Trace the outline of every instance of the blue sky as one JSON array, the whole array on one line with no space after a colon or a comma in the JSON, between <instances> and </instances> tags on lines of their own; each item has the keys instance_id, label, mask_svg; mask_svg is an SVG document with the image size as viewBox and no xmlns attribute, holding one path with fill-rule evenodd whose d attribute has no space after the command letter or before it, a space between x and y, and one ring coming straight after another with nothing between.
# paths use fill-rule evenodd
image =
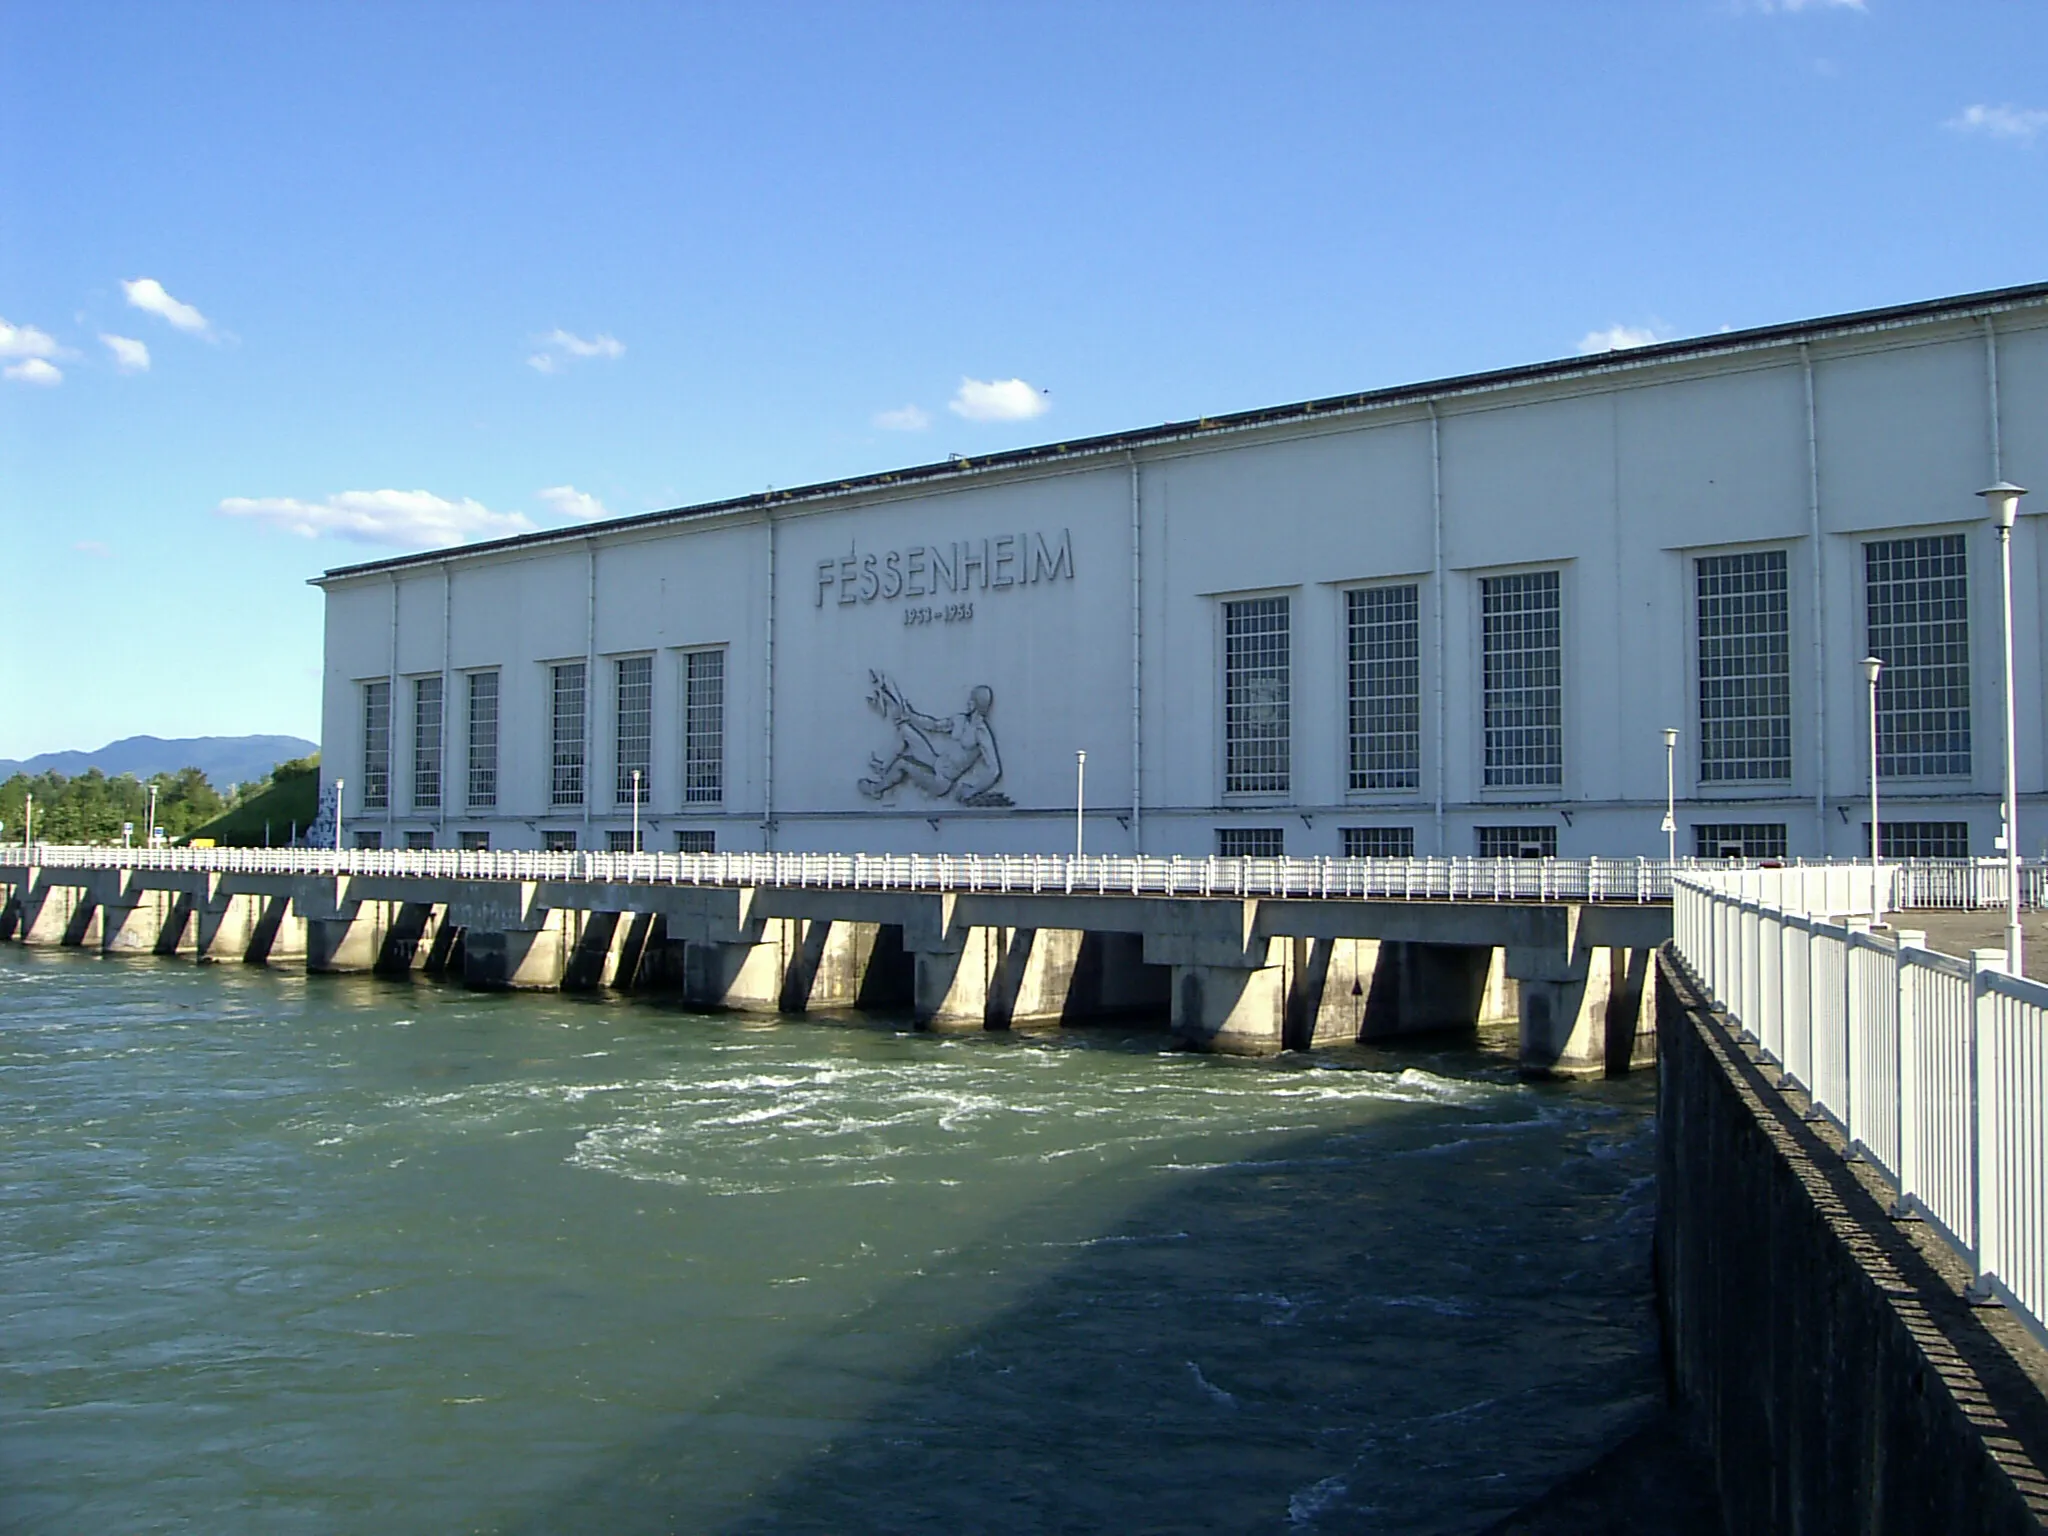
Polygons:
<instances>
[{"instance_id":1,"label":"blue sky","mask_svg":"<svg viewBox=\"0 0 2048 1536\"><path fill-rule=\"evenodd\" d=\"M317 732L321 597L304 579L329 566L507 530L666 507L898 465L1569 354L1590 346L1794 319L2048 278L2048 6L2023 4L1714 0L1588 4L1116 5L134 4L0 2L0 577L10 643L0 669L0 757L99 744L115 736Z\"/></svg>"}]
</instances>

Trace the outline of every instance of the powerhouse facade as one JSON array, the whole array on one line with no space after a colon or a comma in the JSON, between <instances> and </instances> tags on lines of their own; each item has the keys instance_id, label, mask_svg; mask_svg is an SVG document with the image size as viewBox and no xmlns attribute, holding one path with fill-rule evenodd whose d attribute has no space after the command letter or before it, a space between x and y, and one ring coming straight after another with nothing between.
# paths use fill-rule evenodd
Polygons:
<instances>
[{"instance_id":1,"label":"powerhouse facade","mask_svg":"<svg viewBox=\"0 0 2048 1536\"><path fill-rule=\"evenodd\" d=\"M1669 753L1680 853L1811 856L1867 852L1871 709L1861 658L1880 657L1877 731L1884 851L1899 855L1990 854L2001 834L2004 710L1999 552L1978 489L2005 478L2031 487L2012 541L2022 850L2043 852L2048 549L2032 511L2048 510L2048 283L1168 426L334 569L325 574L324 770L351 844L619 848L651 850L1060 851L1074 847L1077 796L1091 853L1661 855Z\"/></svg>"}]
</instances>

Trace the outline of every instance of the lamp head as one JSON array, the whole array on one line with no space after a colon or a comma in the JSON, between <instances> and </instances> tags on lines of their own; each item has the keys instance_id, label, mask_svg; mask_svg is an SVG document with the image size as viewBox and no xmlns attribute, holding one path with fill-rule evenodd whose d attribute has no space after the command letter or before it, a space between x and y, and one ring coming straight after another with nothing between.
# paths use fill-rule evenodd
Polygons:
<instances>
[{"instance_id":1,"label":"lamp head","mask_svg":"<svg viewBox=\"0 0 2048 1536\"><path fill-rule=\"evenodd\" d=\"M1884 664L1882 660L1873 656L1867 656L1861 661L1860 665L1867 683L1874 686L1877 681Z\"/></svg>"},{"instance_id":2,"label":"lamp head","mask_svg":"<svg viewBox=\"0 0 2048 1536\"><path fill-rule=\"evenodd\" d=\"M1665 727L1663 731L1664 742L1668 750L1675 749L1680 734L1677 728Z\"/></svg>"},{"instance_id":3,"label":"lamp head","mask_svg":"<svg viewBox=\"0 0 2048 1536\"><path fill-rule=\"evenodd\" d=\"M2014 524L2018 499L2026 493L2023 488L2003 480L1976 493L1986 501L1994 524L2000 531L2009 531Z\"/></svg>"}]
</instances>

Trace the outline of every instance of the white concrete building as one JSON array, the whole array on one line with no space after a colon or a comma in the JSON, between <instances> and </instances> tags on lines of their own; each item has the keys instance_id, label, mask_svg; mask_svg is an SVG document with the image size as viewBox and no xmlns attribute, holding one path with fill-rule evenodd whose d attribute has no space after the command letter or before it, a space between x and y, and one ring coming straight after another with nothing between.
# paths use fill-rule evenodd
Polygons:
<instances>
[{"instance_id":1,"label":"white concrete building","mask_svg":"<svg viewBox=\"0 0 2048 1536\"><path fill-rule=\"evenodd\" d=\"M1095 853L1661 854L1668 726L1675 727L1679 851L1848 856L1866 851L1869 739L1862 656L1885 659L1879 703L1886 852L1990 854L1999 834L2004 739L1998 546L1977 490L2003 478L2033 487L2013 538L2022 845L2031 856L2046 842L2048 544L2031 512L2048 509L2048 283L1153 428L336 569L325 574L324 772L344 780L347 839L454 847L626 846L637 770L643 848L1052 852L1073 847L1077 752L1086 751L1087 847Z\"/></svg>"}]
</instances>

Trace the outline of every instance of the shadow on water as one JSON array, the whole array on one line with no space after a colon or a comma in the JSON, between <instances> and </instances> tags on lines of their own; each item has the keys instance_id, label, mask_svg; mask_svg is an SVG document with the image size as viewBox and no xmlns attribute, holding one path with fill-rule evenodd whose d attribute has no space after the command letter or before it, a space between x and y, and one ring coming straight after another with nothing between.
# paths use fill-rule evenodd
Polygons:
<instances>
[{"instance_id":1,"label":"shadow on water","mask_svg":"<svg viewBox=\"0 0 2048 1536\"><path fill-rule=\"evenodd\" d=\"M1187 1168L1177 1189L1101 1220L1115 1194L1082 1186L933 1263L916 1279L700 1411L679 1415L508 1529L521 1533L796 1532L1302 1531L1471 1532L1516 1508L1638 1423L1659 1396L1649 1293L1648 1081L1534 1090L1527 1119L1483 1122L1420 1104L1351 1129L1279 1136L1225 1164Z\"/></svg>"}]
</instances>

